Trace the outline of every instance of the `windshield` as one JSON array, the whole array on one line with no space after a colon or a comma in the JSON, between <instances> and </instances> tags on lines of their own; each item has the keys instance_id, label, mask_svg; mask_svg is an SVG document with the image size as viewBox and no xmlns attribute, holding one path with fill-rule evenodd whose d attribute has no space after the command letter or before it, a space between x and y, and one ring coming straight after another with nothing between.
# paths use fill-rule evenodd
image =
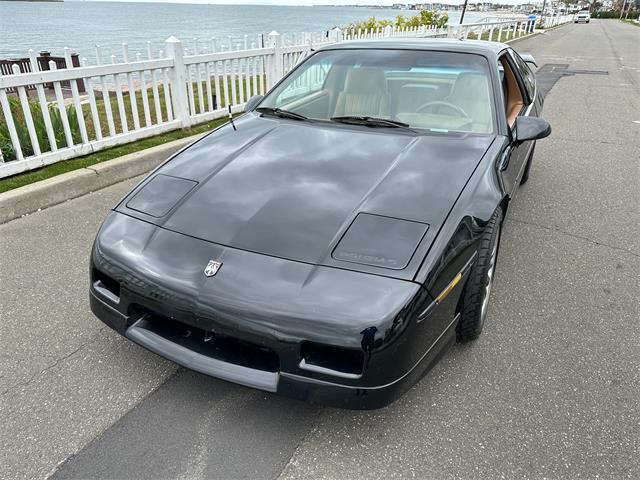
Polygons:
<instances>
[{"instance_id":1,"label":"windshield","mask_svg":"<svg viewBox=\"0 0 640 480\"><path fill-rule=\"evenodd\" d=\"M310 119L329 121L344 121L352 117L390 120L414 128L440 132L492 133L494 129L487 60L478 55L461 53L408 50L355 49L323 51L313 55L287 77L260 103L259 110L276 109L301 115ZM374 126L394 126L389 123L377 121Z\"/></svg>"}]
</instances>

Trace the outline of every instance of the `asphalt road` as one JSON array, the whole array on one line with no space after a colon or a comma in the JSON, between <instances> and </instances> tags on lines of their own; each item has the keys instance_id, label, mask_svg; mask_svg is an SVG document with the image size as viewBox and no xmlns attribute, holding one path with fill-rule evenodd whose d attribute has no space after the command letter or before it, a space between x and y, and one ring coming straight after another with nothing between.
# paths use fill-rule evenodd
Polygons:
<instances>
[{"instance_id":1,"label":"asphalt road","mask_svg":"<svg viewBox=\"0 0 640 480\"><path fill-rule=\"evenodd\" d=\"M543 115L553 124L553 135L538 144L529 183L518 193L505 228L485 333L473 345L455 346L423 380L397 402L379 411L357 412L317 407L233 385L180 369L118 336L94 318L88 308L87 284L88 253L97 228L108 210L133 184L125 182L0 226L0 478L225 478L326 478L330 479L395 478L640 478L640 49L640 28L613 21L594 21L587 25L569 25L515 44L515 48L533 53L541 66L540 81L549 91Z\"/></svg>"}]
</instances>

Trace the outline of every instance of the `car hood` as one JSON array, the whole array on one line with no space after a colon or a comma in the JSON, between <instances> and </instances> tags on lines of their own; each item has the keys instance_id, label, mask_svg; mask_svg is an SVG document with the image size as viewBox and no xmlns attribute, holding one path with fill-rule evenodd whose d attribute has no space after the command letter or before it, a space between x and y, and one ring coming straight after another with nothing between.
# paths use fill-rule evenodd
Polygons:
<instances>
[{"instance_id":1,"label":"car hood","mask_svg":"<svg viewBox=\"0 0 640 480\"><path fill-rule=\"evenodd\" d=\"M493 140L491 136L414 135L403 130L329 125L263 117L249 113L236 121L237 131L229 125L222 127L181 152L154 172L123 200L117 210L167 229L224 246L317 265L326 265L411 279L420 262L418 251L424 254L473 171Z\"/></svg>"}]
</instances>

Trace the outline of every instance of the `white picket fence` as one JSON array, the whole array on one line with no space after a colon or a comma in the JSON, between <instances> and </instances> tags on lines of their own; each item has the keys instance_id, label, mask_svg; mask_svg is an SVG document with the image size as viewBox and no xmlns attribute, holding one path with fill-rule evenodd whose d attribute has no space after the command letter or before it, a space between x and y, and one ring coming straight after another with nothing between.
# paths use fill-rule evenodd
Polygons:
<instances>
[{"instance_id":1,"label":"white picket fence","mask_svg":"<svg viewBox=\"0 0 640 480\"><path fill-rule=\"evenodd\" d=\"M351 31L332 30L326 35L302 34L294 45L284 45L280 34L272 32L265 47L256 48L245 41L243 50L228 50L214 42L208 47L194 39L191 55L178 39L171 37L165 41L165 50L155 59L149 46L144 60L138 52L133 60L124 43L121 62L112 55L109 63L104 59L100 48L96 48L97 65L89 66L85 59L81 67L72 68L70 51L65 49L66 69L58 70L52 61L48 71L40 71L34 51L29 51L32 73L20 73L14 65L14 75L0 76L0 104L15 158L9 161L0 148L0 178L5 177L143 138L227 116L229 107L234 113L241 112L246 102L251 96L265 93L315 47L347 40L393 37L447 37L468 38L471 32L479 36L486 32L498 32L497 41L505 41L528 28L526 19L476 24L469 24L439 29L424 27L405 29L387 27L383 29ZM14 118L8 93L9 89L16 90L22 118ZM72 108L67 111L61 83L69 80ZM25 89L35 87L38 109L32 106ZM55 101L51 102L46 98L45 85L53 84ZM80 96L77 83L80 79L85 83L87 94L85 99ZM83 109L88 103L90 115Z\"/></svg>"},{"instance_id":2,"label":"white picket fence","mask_svg":"<svg viewBox=\"0 0 640 480\"><path fill-rule=\"evenodd\" d=\"M97 55L98 65L72 68L70 52L65 48L67 69L57 70L51 61L49 71L39 71L34 51L29 51L32 72L20 74L15 66L13 75L0 77L0 103L16 160L5 161L0 150L0 178L158 134L225 116L230 105L234 113L240 112L250 96L264 93L316 45L310 41L302 45L282 46L280 34L273 32L269 37L269 47L234 51L223 51L186 55L182 42L174 37L169 38L161 58L152 58L150 50L145 60L138 55L132 62L125 43L121 63L113 55L110 63L105 63L98 48ZM19 135L7 92L11 88L17 89L22 122L28 133L31 155L25 155L23 151L24 134ZM72 107L75 112L74 119L69 118L61 85L65 81L70 81ZM27 97L26 86L35 86L39 108L34 112ZM35 115L40 115L46 134L46 151L36 128ZM55 99L52 107L45 94L45 84L53 84ZM77 80L82 80L87 88L87 99L81 99L77 86ZM63 132L56 132L52 118L54 114ZM91 115L86 120L83 108L88 103ZM89 136L88 121L92 128ZM72 128L80 133L73 135Z\"/></svg>"},{"instance_id":3,"label":"white picket fence","mask_svg":"<svg viewBox=\"0 0 640 480\"><path fill-rule=\"evenodd\" d=\"M468 39L470 34L475 34L475 38L482 39L484 34L489 35L485 38L495 41L504 42L526 34L532 32L534 27L540 26L540 17L532 21L527 18L515 18L500 20L489 22L480 22L449 26L449 37ZM571 22L574 17L570 15L561 16L545 17L544 22L545 29L566 23Z\"/></svg>"}]
</instances>

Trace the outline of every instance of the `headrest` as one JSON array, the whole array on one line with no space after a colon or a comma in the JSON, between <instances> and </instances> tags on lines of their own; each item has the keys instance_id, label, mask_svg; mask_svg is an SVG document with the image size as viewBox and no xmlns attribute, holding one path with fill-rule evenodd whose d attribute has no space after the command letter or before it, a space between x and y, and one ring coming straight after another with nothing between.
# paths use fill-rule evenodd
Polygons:
<instances>
[{"instance_id":1,"label":"headrest","mask_svg":"<svg viewBox=\"0 0 640 480\"><path fill-rule=\"evenodd\" d=\"M351 69L347 74L345 85L345 92L351 93L362 94L380 93L382 92L386 93L387 89L384 73L381 69L362 67L359 68Z\"/></svg>"},{"instance_id":2,"label":"headrest","mask_svg":"<svg viewBox=\"0 0 640 480\"><path fill-rule=\"evenodd\" d=\"M455 82L450 95L451 98L455 98L458 96L463 96L468 98L470 96L479 96L483 99L487 97L488 93L488 84L486 75L473 73L460 73Z\"/></svg>"}]
</instances>

